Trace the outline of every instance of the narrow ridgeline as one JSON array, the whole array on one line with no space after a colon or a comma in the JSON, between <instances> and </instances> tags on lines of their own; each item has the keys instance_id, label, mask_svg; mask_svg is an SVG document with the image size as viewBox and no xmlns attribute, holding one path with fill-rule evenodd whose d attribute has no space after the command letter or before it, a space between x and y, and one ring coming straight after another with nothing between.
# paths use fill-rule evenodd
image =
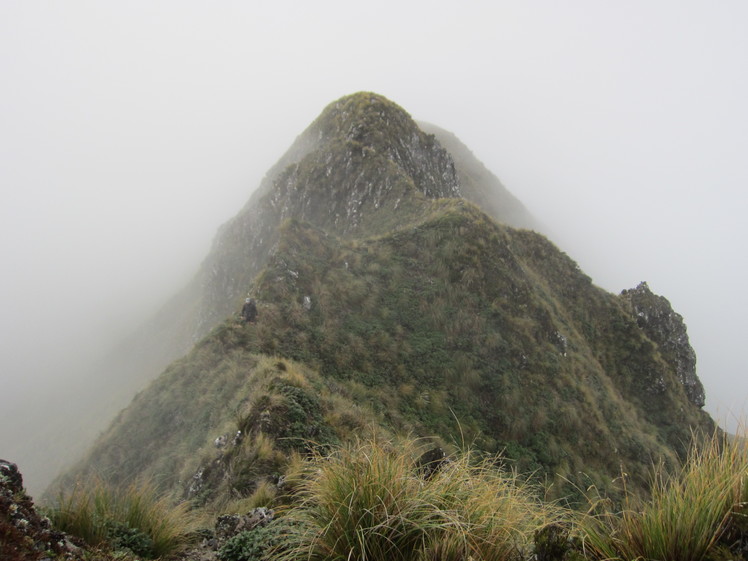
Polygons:
<instances>
[{"instance_id":1,"label":"narrow ridgeline","mask_svg":"<svg viewBox=\"0 0 748 561\"><path fill-rule=\"evenodd\" d=\"M279 490L290 478L300 454L372 433L403 434L427 438L443 449L469 445L489 454L502 453L506 461L553 484L560 496L594 485L605 490L624 466L634 485L643 485L652 462L678 463L695 429L712 430L714 424L703 410L704 396L682 319L644 284L617 296L597 288L572 259L532 229L531 215L455 137L430 125L426 134L405 111L379 95L359 92L330 104L275 165L238 215L222 227L194 282L159 316L160 336L178 342L167 349L176 360L123 410L81 462L61 479L64 484L94 472L118 484L145 476L199 505L249 495L261 489ZM258 300L258 320L244 324L237 316L247 295Z\"/></svg>"}]
</instances>

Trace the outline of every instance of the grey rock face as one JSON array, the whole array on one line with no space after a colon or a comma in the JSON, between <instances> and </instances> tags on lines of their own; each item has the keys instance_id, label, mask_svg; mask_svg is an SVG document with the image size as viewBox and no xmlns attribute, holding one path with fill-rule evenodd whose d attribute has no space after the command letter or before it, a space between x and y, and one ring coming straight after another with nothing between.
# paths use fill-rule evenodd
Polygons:
<instances>
[{"instance_id":1,"label":"grey rock face","mask_svg":"<svg viewBox=\"0 0 748 561\"><path fill-rule=\"evenodd\" d=\"M685 324L681 315L675 312L666 298L655 294L650 290L646 282L641 282L635 289L624 290L621 295L630 306L638 325L651 340L657 344L664 358L673 365L678 379L683 386L690 402L699 407L703 407L705 403L705 392L703 386L696 373L696 355L690 344Z\"/></svg>"}]
</instances>

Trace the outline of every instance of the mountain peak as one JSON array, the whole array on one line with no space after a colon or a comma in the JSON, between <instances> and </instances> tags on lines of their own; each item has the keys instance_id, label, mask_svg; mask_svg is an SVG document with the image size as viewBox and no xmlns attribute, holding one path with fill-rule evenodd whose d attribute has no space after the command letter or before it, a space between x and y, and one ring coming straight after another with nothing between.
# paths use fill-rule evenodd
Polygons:
<instances>
[{"instance_id":1,"label":"mountain peak","mask_svg":"<svg viewBox=\"0 0 748 561\"><path fill-rule=\"evenodd\" d=\"M380 94L369 92L356 92L342 97L328 104L318 117L318 121L324 122L333 119L338 119L338 123L342 123L364 119L368 117L391 117L404 118L413 121L409 113L401 107Z\"/></svg>"},{"instance_id":2,"label":"mountain peak","mask_svg":"<svg viewBox=\"0 0 748 561\"><path fill-rule=\"evenodd\" d=\"M407 184L429 198L455 197L460 196L459 182L451 155L441 146L434 136L424 133L406 111L383 96L369 92L359 92L342 98L328 105L321 114L300 137L300 143L307 146L314 142L314 148L306 153L299 166L311 163L309 171L316 172L322 163L326 176L324 182L339 197L346 188L366 183L368 192L352 194L358 203L370 198L372 188L379 196L387 194L395 183ZM381 185L385 177L399 179L390 185ZM314 176L314 182L319 183L321 178Z\"/></svg>"},{"instance_id":3,"label":"mountain peak","mask_svg":"<svg viewBox=\"0 0 748 561\"><path fill-rule=\"evenodd\" d=\"M390 137L410 136L418 132L418 127L409 114L403 109L383 96L370 92L359 92L341 98L329 104L311 126L310 129L316 132L320 138L341 138L371 146Z\"/></svg>"}]
</instances>

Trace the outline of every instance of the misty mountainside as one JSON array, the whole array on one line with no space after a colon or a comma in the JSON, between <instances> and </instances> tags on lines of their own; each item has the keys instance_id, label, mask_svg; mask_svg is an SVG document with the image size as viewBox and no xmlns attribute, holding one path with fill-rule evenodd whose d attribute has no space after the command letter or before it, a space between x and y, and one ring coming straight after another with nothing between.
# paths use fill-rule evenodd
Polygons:
<instances>
[{"instance_id":1,"label":"misty mountainside","mask_svg":"<svg viewBox=\"0 0 748 561\"><path fill-rule=\"evenodd\" d=\"M644 283L617 296L596 287L571 259L540 234L516 227L533 226L530 215L452 134L426 126L437 134L426 134L405 111L379 95L359 92L330 104L281 159L237 216L222 227L194 282L157 318L165 338L178 343L163 352L189 348L122 411L80 463L57 481L63 486L93 473L117 484L143 477L200 505L273 492L292 481L299 458L312 448L330 446L370 433L403 434L431 439L440 448L469 445L487 453L499 453L523 471L554 482L560 495L593 484L606 489L624 466L634 485L643 485L652 462L678 463L695 429L713 430L713 422L702 410L704 395L682 318ZM244 324L237 316L246 295L258 299L258 321Z\"/></svg>"},{"instance_id":2,"label":"misty mountainside","mask_svg":"<svg viewBox=\"0 0 748 561\"><path fill-rule=\"evenodd\" d=\"M278 227L286 218L297 218L346 237L363 237L389 231L419 212L420 205L429 198L462 196L480 206L499 222L528 228L535 225L529 213L453 134L425 124L428 134L420 129L403 110L381 97L364 94L334 102L304 131L272 169L237 216L222 227L215 238L212 249L193 279L139 330L87 370L84 381L62 399L53 399L46 407L58 421L50 424L46 417L27 421L39 425L28 430L39 436L25 443L22 453L16 457L30 480L45 485L68 463L83 454L103 427L148 383L172 361L186 354L197 341L239 308L255 276L260 273L278 242Z\"/></svg>"}]
</instances>

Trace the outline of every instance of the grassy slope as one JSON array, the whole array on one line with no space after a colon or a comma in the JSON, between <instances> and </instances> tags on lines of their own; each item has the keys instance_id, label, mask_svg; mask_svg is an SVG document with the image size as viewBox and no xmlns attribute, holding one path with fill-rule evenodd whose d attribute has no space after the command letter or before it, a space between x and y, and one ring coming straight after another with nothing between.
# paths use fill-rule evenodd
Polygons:
<instances>
[{"instance_id":1,"label":"grassy slope","mask_svg":"<svg viewBox=\"0 0 748 561\"><path fill-rule=\"evenodd\" d=\"M336 443L371 426L422 436L437 435L447 441L465 440L488 452L504 451L523 471L540 470L562 487L561 473L583 488L592 483L604 489L624 465L635 483L644 481L651 460L675 463L675 454L689 439L688 426L708 426L708 416L689 404L673 372L618 299L593 286L576 264L541 236L499 226L470 204L453 198L424 202L408 227L385 235L347 241L293 220L282 226L279 248L253 287L261 305L258 324L243 326L233 319L227 320L137 397L96 445L86 466L120 483L146 472L167 488L184 491L193 485L191 496L203 502L222 497L251 495L265 476L280 475L292 465L292 452L306 450L309 442ZM218 450L211 443L221 434L233 436L238 429L245 435L239 444Z\"/></svg>"},{"instance_id":2,"label":"grassy slope","mask_svg":"<svg viewBox=\"0 0 748 561\"><path fill-rule=\"evenodd\" d=\"M455 416L469 440L475 438L481 447L492 452L505 447L528 467L573 474L582 470L613 475L623 462L636 473L654 457L673 461L673 452L689 441L688 426L710 423L697 408L686 406L685 395L674 374L617 299L594 287L576 264L539 235L498 226L470 204L452 200L434 203L438 210L418 226L356 244L341 243L299 224L290 224L276 259L260 280L260 297L266 304L265 319L251 342L264 352L278 353L310 364L325 375L364 384L393 419L398 415L437 434L455 434ZM314 303L307 314L301 305L305 295Z\"/></svg>"}]
</instances>

